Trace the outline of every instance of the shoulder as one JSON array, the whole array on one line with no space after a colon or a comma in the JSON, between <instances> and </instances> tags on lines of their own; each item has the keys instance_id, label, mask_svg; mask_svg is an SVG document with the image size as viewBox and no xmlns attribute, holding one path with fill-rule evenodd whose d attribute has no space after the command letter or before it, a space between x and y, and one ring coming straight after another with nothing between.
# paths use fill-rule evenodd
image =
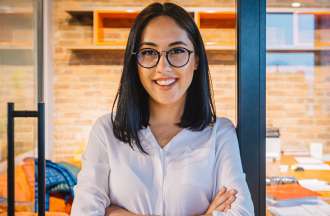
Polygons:
<instances>
[{"instance_id":1,"label":"shoulder","mask_svg":"<svg viewBox=\"0 0 330 216\"><path fill-rule=\"evenodd\" d=\"M229 118L225 117L217 117L216 120L214 127L215 130L217 135L225 133L229 131L235 130L235 126L234 124Z\"/></svg>"},{"instance_id":2,"label":"shoulder","mask_svg":"<svg viewBox=\"0 0 330 216\"><path fill-rule=\"evenodd\" d=\"M236 128L234 124L230 119L223 117L218 117L215 124L214 129L215 143L217 151L219 151L222 149L226 149L228 150L232 148L236 148L236 146L238 146L237 134L236 133Z\"/></svg>"},{"instance_id":3,"label":"shoulder","mask_svg":"<svg viewBox=\"0 0 330 216\"><path fill-rule=\"evenodd\" d=\"M92 126L92 132L99 132L101 133L105 132L107 133L112 132L112 128L111 113L107 113L98 117L94 122Z\"/></svg>"},{"instance_id":4,"label":"shoulder","mask_svg":"<svg viewBox=\"0 0 330 216\"><path fill-rule=\"evenodd\" d=\"M97 118L94 124L95 125L110 125L110 126L112 125L111 120L111 113L106 113L102 115Z\"/></svg>"}]
</instances>

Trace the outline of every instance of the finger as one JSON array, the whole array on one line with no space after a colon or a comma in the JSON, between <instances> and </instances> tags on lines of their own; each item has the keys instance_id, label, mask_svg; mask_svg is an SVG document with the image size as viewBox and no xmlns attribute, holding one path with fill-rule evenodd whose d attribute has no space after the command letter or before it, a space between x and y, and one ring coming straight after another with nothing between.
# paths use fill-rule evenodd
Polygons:
<instances>
[{"instance_id":1,"label":"finger","mask_svg":"<svg viewBox=\"0 0 330 216\"><path fill-rule=\"evenodd\" d=\"M222 204L228 200L232 195L233 197L233 194L228 191L226 193L221 196L216 200L215 201L215 205L218 206Z\"/></svg>"},{"instance_id":2,"label":"finger","mask_svg":"<svg viewBox=\"0 0 330 216\"><path fill-rule=\"evenodd\" d=\"M226 208L224 210L224 212L226 212L231 209L231 205L230 205L226 206Z\"/></svg>"},{"instance_id":3,"label":"finger","mask_svg":"<svg viewBox=\"0 0 330 216\"><path fill-rule=\"evenodd\" d=\"M220 201L219 199L217 204L216 202L216 206L213 210L215 209L221 211L223 211L227 205L226 200L224 202L222 197L221 199L220 197Z\"/></svg>"},{"instance_id":4,"label":"finger","mask_svg":"<svg viewBox=\"0 0 330 216\"><path fill-rule=\"evenodd\" d=\"M216 210L223 211L227 208L229 207L227 206L231 206L231 204L235 201L236 197L234 196L230 196L228 199L216 207Z\"/></svg>"},{"instance_id":5,"label":"finger","mask_svg":"<svg viewBox=\"0 0 330 216\"><path fill-rule=\"evenodd\" d=\"M227 192L227 188L224 186L222 187L221 187L218 193L215 197L213 201L217 200L218 199L222 196Z\"/></svg>"},{"instance_id":6,"label":"finger","mask_svg":"<svg viewBox=\"0 0 330 216\"><path fill-rule=\"evenodd\" d=\"M236 199L236 196L231 196L226 202L226 204L227 206L232 204Z\"/></svg>"},{"instance_id":7,"label":"finger","mask_svg":"<svg viewBox=\"0 0 330 216\"><path fill-rule=\"evenodd\" d=\"M233 189L230 189L227 191L233 195L236 195L237 194L237 190Z\"/></svg>"},{"instance_id":8,"label":"finger","mask_svg":"<svg viewBox=\"0 0 330 216\"><path fill-rule=\"evenodd\" d=\"M218 193L209 206L208 210L206 211L208 212L212 212L217 206L217 200L226 193L227 189L227 188L223 186L224 187L221 187Z\"/></svg>"},{"instance_id":9,"label":"finger","mask_svg":"<svg viewBox=\"0 0 330 216\"><path fill-rule=\"evenodd\" d=\"M227 190L228 189L224 186L222 187L221 187L218 193L215 198L216 199L226 192Z\"/></svg>"}]
</instances>

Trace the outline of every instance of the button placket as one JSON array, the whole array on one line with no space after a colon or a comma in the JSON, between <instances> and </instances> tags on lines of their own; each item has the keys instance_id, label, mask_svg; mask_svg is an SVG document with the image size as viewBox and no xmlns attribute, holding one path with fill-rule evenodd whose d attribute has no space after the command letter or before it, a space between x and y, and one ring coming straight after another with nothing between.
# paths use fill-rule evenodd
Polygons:
<instances>
[{"instance_id":1,"label":"button placket","mask_svg":"<svg viewBox=\"0 0 330 216\"><path fill-rule=\"evenodd\" d=\"M160 149L159 153L160 157L161 167L162 173L162 183L161 181L162 187L162 215L165 215L166 203L165 204L166 196L166 167L167 169L166 160L167 162L166 155L166 151L162 149Z\"/></svg>"}]
</instances>

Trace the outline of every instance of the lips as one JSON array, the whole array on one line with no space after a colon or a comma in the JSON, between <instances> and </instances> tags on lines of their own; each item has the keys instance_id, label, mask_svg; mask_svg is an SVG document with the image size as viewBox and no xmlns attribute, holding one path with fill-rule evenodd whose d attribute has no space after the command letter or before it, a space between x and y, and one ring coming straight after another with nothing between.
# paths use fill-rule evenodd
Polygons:
<instances>
[{"instance_id":1,"label":"lips","mask_svg":"<svg viewBox=\"0 0 330 216\"><path fill-rule=\"evenodd\" d=\"M162 78L154 79L153 81L157 84L162 86L166 86L170 85L174 83L179 79L175 77L165 77L167 78Z\"/></svg>"},{"instance_id":2,"label":"lips","mask_svg":"<svg viewBox=\"0 0 330 216\"><path fill-rule=\"evenodd\" d=\"M155 82L159 85L165 86L173 84L176 80L177 79L164 79L160 80L155 80Z\"/></svg>"},{"instance_id":3,"label":"lips","mask_svg":"<svg viewBox=\"0 0 330 216\"><path fill-rule=\"evenodd\" d=\"M162 89L164 89L165 90L170 88L171 87L177 82L178 78L172 77L167 77L165 78L161 78L153 80L153 81L156 85Z\"/></svg>"}]
</instances>

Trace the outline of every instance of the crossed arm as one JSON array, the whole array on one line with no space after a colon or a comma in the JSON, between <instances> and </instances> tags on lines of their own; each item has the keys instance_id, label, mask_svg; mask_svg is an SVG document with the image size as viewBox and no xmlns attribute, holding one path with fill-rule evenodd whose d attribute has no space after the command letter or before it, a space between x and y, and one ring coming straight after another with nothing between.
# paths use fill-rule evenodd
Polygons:
<instances>
[{"instance_id":1,"label":"crossed arm","mask_svg":"<svg viewBox=\"0 0 330 216\"><path fill-rule=\"evenodd\" d=\"M237 191L233 189L227 189L226 187L222 187L215 198L214 199L209 206L207 210L203 215L204 216L211 216L213 210L217 210L221 212L225 212L231 208L231 204L235 201ZM138 215L128 211L125 209L115 205L111 205L106 209L105 214L105 216L138 216Z\"/></svg>"}]
</instances>

